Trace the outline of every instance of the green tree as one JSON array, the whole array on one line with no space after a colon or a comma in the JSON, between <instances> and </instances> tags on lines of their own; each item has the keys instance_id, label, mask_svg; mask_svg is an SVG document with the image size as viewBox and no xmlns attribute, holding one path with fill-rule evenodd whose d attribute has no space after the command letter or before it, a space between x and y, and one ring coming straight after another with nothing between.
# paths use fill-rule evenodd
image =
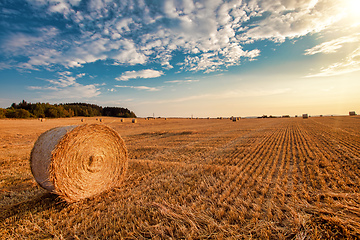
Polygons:
<instances>
[{"instance_id":1,"label":"green tree","mask_svg":"<svg viewBox=\"0 0 360 240\"><path fill-rule=\"evenodd\" d=\"M49 106L51 107L46 108L45 112L45 116L49 118L55 118L59 117L59 114L57 108L53 106Z\"/></svg>"},{"instance_id":2,"label":"green tree","mask_svg":"<svg viewBox=\"0 0 360 240\"><path fill-rule=\"evenodd\" d=\"M32 113L35 117L40 118L45 118L45 105L40 103L35 103L37 104L33 104L32 111Z\"/></svg>"},{"instance_id":3,"label":"green tree","mask_svg":"<svg viewBox=\"0 0 360 240\"><path fill-rule=\"evenodd\" d=\"M16 117L15 113L15 109L13 107L9 107L11 108L6 109L5 116L8 118L15 118Z\"/></svg>"},{"instance_id":4,"label":"green tree","mask_svg":"<svg viewBox=\"0 0 360 240\"><path fill-rule=\"evenodd\" d=\"M15 112L15 117L18 118L29 118L30 116L30 112L24 109L16 109Z\"/></svg>"},{"instance_id":5,"label":"green tree","mask_svg":"<svg viewBox=\"0 0 360 240\"><path fill-rule=\"evenodd\" d=\"M5 118L6 116L5 117L6 110L2 108L0 108L0 118Z\"/></svg>"}]
</instances>

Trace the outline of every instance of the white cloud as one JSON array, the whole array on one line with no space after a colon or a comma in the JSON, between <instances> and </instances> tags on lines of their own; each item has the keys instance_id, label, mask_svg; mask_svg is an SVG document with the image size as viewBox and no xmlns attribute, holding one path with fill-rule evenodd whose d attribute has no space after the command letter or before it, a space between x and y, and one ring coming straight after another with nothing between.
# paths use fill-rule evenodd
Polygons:
<instances>
[{"instance_id":1,"label":"white cloud","mask_svg":"<svg viewBox=\"0 0 360 240\"><path fill-rule=\"evenodd\" d=\"M105 84L93 84L85 85L77 83L76 80L78 78L84 76L84 74L78 74L75 78L70 71L64 71L62 72L58 72L59 77L55 79L42 79L50 84L43 86L28 86L27 88L30 90L35 90L40 91L41 97L44 99L60 99L58 100L66 99L64 100L71 99L77 99L90 98L95 97L101 94L99 87Z\"/></svg>"},{"instance_id":2,"label":"white cloud","mask_svg":"<svg viewBox=\"0 0 360 240\"><path fill-rule=\"evenodd\" d=\"M340 75L350 73L357 71L360 71L360 48L358 48L350 54L346 58L339 62L334 63L331 65L327 67L321 69L319 73L315 74L311 74L305 77L323 77Z\"/></svg>"},{"instance_id":3,"label":"white cloud","mask_svg":"<svg viewBox=\"0 0 360 240\"><path fill-rule=\"evenodd\" d=\"M27 89L32 90L46 90L55 91L59 89L56 87L52 87L36 86L28 86Z\"/></svg>"},{"instance_id":4,"label":"white cloud","mask_svg":"<svg viewBox=\"0 0 360 240\"><path fill-rule=\"evenodd\" d=\"M78 6L81 1L82 0L27 0L31 3L29 4L36 4L39 6L47 6L50 13L58 13L69 14L73 6Z\"/></svg>"},{"instance_id":5,"label":"white cloud","mask_svg":"<svg viewBox=\"0 0 360 240\"><path fill-rule=\"evenodd\" d=\"M120 76L116 78L114 78L118 81L128 81L129 79L144 78L155 78L159 77L164 74L162 71L159 71L151 69L144 69L146 70L134 71L127 71L125 72Z\"/></svg>"},{"instance_id":6,"label":"white cloud","mask_svg":"<svg viewBox=\"0 0 360 240\"><path fill-rule=\"evenodd\" d=\"M346 48L350 49L353 48L354 50L350 53L343 59L328 66L321 69L319 73L311 74L305 77L320 77L333 76L340 75L353 72L360 70L360 48L358 47L360 43L360 36L359 32L354 34L342 37L329 41L317 45L312 48L305 50L304 55L312 55L321 53L325 54L329 54L338 52L342 48L343 48L345 44L351 44ZM355 45L349 43L356 43Z\"/></svg>"},{"instance_id":7,"label":"white cloud","mask_svg":"<svg viewBox=\"0 0 360 240\"><path fill-rule=\"evenodd\" d=\"M29 53L31 54L39 48L43 48L45 44L45 46L54 39L59 34L59 30L53 27L48 28L41 28L36 30L33 34L18 32L10 33L5 40L1 45L1 49L9 54L13 54L16 55L24 53Z\"/></svg>"},{"instance_id":8,"label":"white cloud","mask_svg":"<svg viewBox=\"0 0 360 240\"><path fill-rule=\"evenodd\" d=\"M142 86L129 86L115 85L115 87L120 88L128 88L140 90L153 91L159 91L162 89L154 87Z\"/></svg>"},{"instance_id":9,"label":"white cloud","mask_svg":"<svg viewBox=\"0 0 360 240\"><path fill-rule=\"evenodd\" d=\"M41 34L14 33L8 36L4 46L11 46L12 56L24 56L28 61L19 63L16 67L34 69L45 67L52 70L57 64L69 68L80 67L87 63L92 63L98 61L109 61L116 65L128 65L158 63L165 69L172 69L171 62L179 51L185 55L181 69L185 71L199 71L210 72L217 71L230 66L239 65L243 59L254 60L260 55L260 51L255 47L247 46L245 51L244 46L259 40L267 39L278 42L318 32L328 28L345 16L346 9L340 0L255 0L248 1L234 0L202 0L198 1L188 0L177 0L155 1L131 0L123 1L97 0L84 1L76 0L28 0L31 6L39 6L47 8L48 18L61 14L71 27L77 30L72 34L68 31L52 28L46 30L38 30ZM131 79L125 75L118 80ZM2 67L10 66L3 63Z\"/></svg>"},{"instance_id":10,"label":"white cloud","mask_svg":"<svg viewBox=\"0 0 360 240\"><path fill-rule=\"evenodd\" d=\"M310 49L305 50L305 55L313 55L319 53L326 53L326 54L330 53L334 53L341 48L347 43L359 43L360 45L360 34L356 32L356 34L351 35L338 38L318 45Z\"/></svg>"},{"instance_id":11,"label":"white cloud","mask_svg":"<svg viewBox=\"0 0 360 240\"><path fill-rule=\"evenodd\" d=\"M60 77L56 79L46 79L46 81L56 86L61 87L67 87L76 84L76 77L71 76L72 74L72 73L68 71L63 71L65 72L58 72L58 75L60 75Z\"/></svg>"},{"instance_id":12,"label":"white cloud","mask_svg":"<svg viewBox=\"0 0 360 240\"><path fill-rule=\"evenodd\" d=\"M179 83L177 84L188 83L199 82L199 80L173 80L169 81L165 81L165 83Z\"/></svg>"},{"instance_id":13,"label":"white cloud","mask_svg":"<svg viewBox=\"0 0 360 240\"><path fill-rule=\"evenodd\" d=\"M286 1L272 0L268 1L262 0L257 0L257 8L253 7L252 12L255 12L259 16L267 16L259 21L254 23L244 34L242 37L258 40L259 39L268 39L279 42L283 42L287 38L294 38L306 35L310 33L320 32L330 26L344 17L344 5L338 0L296 0Z\"/></svg>"},{"instance_id":14,"label":"white cloud","mask_svg":"<svg viewBox=\"0 0 360 240\"><path fill-rule=\"evenodd\" d=\"M87 74L85 73L79 73L81 74L77 74L76 77L79 78L83 77Z\"/></svg>"},{"instance_id":15,"label":"white cloud","mask_svg":"<svg viewBox=\"0 0 360 240\"><path fill-rule=\"evenodd\" d=\"M92 84L88 85L84 85L76 83L75 83L70 86L62 87L57 87L29 86L28 89L31 90L35 90L40 91L39 94L40 94L42 99L55 99L60 100L77 99L92 98L97 96L101 94L100 89L98 89L96 85Z\"/></svg>"},{"instance_id":16,"label":"white cloud","mask_svg":"<svg viewBox=\"0 0 360 240\"><path fill-rule=\"evenodd\" d=\"M50 94L45 94L44 98L55 99L66 99L64 100L71 99L75 99L92 98L97 96L101 94L100 89L97 88L94 84L86 85L76 83L71 86L66 87L53 92Z\"/></svg>"}]
</instances>

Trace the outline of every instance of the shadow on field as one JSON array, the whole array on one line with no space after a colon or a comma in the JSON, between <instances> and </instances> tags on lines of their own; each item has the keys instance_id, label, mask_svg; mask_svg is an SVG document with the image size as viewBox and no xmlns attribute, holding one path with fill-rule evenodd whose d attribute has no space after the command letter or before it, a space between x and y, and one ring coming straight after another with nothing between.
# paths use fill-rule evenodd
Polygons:
<instances>
[{"instance_id":1,"label":"shadow on field","mask_svg":"<svg viewBox=\"0 0 360 240\"><path fill-rule=\"evenodd\" d=\"M52 208L59 210L63 209L66 205L66 203L59 199L57 195L49 193L45 193L45 194L40 195L31 200L22 202L20 203L0 208L0 212L2 213L0 216L0 221L2 221L10 217L17 215L21 215L27 212L36 213L38 213L49 209Z\"/></svg>"}]
</instances>

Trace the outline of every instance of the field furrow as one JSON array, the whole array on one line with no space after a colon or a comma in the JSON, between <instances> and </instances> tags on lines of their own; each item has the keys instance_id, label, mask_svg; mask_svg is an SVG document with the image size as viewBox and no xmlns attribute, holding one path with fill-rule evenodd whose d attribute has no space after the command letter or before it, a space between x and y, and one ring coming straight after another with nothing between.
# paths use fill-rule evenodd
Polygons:
<instances>
[{"instance_id":1,"label":"field furrow","mask_svg":"<svg viewBox=\"0 0 360 240\"><path fill-rule=\"evenodd\" d=\"M129 155L127 175L122 184L112 190L86 200L71 204L66 204L39 187L33 179L28 165L30 152L35 141L42 132L57 126L75 124L79 119L50 119L44 123L32 120L16 121L1 121L0 136L3 144L0 148L0 168L2 173L0 177L0 239L7 239L208 239L360 239L360 162L359 117L312 117L308 118L242 119L236 122L225 119L163 119L149 120L139 119L138 123L122 122L110 117L105 123L117 130L125 141ZM86 122L96 122L90 117Z\"/></svg>"}]
</instances>

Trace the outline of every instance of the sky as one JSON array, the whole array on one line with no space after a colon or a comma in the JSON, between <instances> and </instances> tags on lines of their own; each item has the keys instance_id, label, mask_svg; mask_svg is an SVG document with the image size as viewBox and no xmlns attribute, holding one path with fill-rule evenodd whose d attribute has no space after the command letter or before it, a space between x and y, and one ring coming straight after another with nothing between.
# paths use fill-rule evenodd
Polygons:
<instances>
[{"instance_id":1,"label":"sky","mask_svg":"<svg viewBox=\"0 0 360 240\"><path fill-rule=\"evenodd\" d=\"M312 115L346 114L350 111L360 112L360 0L128 0L1 0L0 5L0 107L5 108L22 101L33 102L65 103L82 102L106 106L125 107L135 112L138 117L154 116L169 117L209 117L226 116L299 115L305 113Z\"/></svg>"}]
</instances>

